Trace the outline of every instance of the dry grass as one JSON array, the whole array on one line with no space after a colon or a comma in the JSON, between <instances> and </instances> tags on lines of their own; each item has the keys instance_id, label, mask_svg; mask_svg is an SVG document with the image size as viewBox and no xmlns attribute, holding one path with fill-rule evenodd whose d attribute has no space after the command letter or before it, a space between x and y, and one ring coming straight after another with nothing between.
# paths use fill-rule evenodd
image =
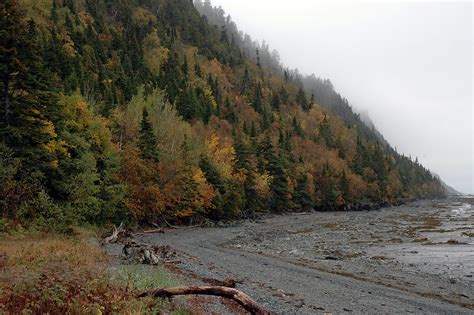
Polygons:
<instances>
[{"instance_id":1,"label":"dry grass","mask_svg":"<svg viewBox=\"0 0 474 315\"><path fill-rule=\"evenodd\" d=\"M339 224L333 223L327 223L322 226L325 228L334 229L338 229L340 227Z\"/></svg>"},{"instance_id":2,"label":"dry grass","mask_svg":"<svg viewBox=\"0 0 474 315\"><path fill-rule=\"evenodd\" d=\"M441 220L438 217L434 216L425 216L421 217L417 217L419 218L411 217L411 219L409 222L415 223L419 223L418 225L414 225L409 227L402 231L401 230L401 235L409 237L415 237L418 233L423 232L430 232L442 225L441 224Z\"/></svg>"},{"instance_id":3,"label":"dry grass","mask_svg":"<svg viewBox=\"0 0 474 315\"><path fill-rule=\"evenodd\" d=\"M98 247L92 245L93 237L90 233L79 233L75 238L53 235L43 235L33 234L18 236L5 236L0 242L0 252L8 258L5 263L5 267L12 268L24 268L30 270L40 269L48 265L56 263L60 263L69 268L84 267L94 267L107 262L107 257Z\"/></svg>"},{"instance_id":4,"label":"dry grass","mask_svg":"<svg viewBox=\"0 0 474 315\"><path fill-rule=\"evenodd\" d=\"M0 235L0 313L13 314L111 314L115 313L126 314L153 314L162 309L173 309L172 305L163 301L150 299L136 300L134 296L134 291L129 284L122 281L118 281L107 270L108 258L95 243L93 233L82 231L73 237L67 237L49 234L45 235L30 233L23 235Z\"/></svg>"}]
</instances>

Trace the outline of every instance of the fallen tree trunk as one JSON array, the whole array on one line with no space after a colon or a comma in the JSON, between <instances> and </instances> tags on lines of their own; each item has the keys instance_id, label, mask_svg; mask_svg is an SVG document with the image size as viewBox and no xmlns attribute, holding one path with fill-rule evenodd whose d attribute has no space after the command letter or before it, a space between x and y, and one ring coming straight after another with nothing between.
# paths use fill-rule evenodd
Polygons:
<instances>
[{"instance_id":1,"label":"fallen tree trunk","mask_svg":"<svg viewBox=\"0 0 474 315\"><path fill-rule=\"evenodd\" d=\"M119 236L124 233L125 233L125 229L123 228L123 224L122 222L118 228L114 225L113 227L113 231L111 235L107 237L102 241L102 245L108 244L109 243L113 243L117 241Z\"/></svg>"},{"instance_id":2,"label":"fallen tree trunk","mask_svg":"<svg viewBox=\"0 0 474 315\"><path fill-rule=\"evenodd\" d=\"M158 289L150 290L142 292L137 295L138 298L149 296L164 298L170 298L177 295L208 295L224 297L234 300L250 313L257 315L267 315L272 313L259 305L247 295L241 291L236 289L222 286L194 286L192 287L179 287Z\"/></svg>"}]
</instances>

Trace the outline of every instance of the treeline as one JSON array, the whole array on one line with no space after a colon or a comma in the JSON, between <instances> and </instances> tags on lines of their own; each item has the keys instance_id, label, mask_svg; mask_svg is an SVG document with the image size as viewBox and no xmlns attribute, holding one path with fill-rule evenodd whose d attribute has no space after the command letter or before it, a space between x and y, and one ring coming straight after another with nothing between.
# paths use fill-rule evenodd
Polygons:
<instances>
[{"instance_id":1,"label":"treeline","mask_svg":"<svg viewBox=\"0 0 474 315\"><path fill-rule=\"evenodd\" d=\"M393 202L400 199L441 195L443 191L438 181L420 164L398 154L364 125L352 111L347 115L338 109L338 102L350 108L342 98L329 108L324 95L296 80L292 72L275 70L266 60L268 56L255 50L255 59L242 48L242 38L208 22L189 0L55 0L51 1L5 0L0 5L0 103L0 209L4 225L10 222L65 229L71 224L127 221L141 223L191 223L209 219L215 220L248 217L260 212L289 212L294 211L346 209L368 202Z\"/></svg>"}]
</instances>

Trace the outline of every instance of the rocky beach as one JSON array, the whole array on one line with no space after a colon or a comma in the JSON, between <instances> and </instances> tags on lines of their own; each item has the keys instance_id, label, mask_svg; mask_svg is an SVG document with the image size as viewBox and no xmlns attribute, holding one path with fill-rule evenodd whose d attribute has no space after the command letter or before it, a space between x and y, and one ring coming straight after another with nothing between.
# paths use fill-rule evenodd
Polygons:
<instances>
[{"instance_id":1,"label":"rocky beach","mask_svg":"<svg viewBox=\"0 0 474 315\"><path fill-rule=\"evenodd\" d=\"M224 227L171 229L162 234L143 234L136 236L141 242L168 245L177 251L179 262L173 270L198 283L209 283L209 279L235 278L239 288L250 295L263 306L279 314L323 314L327 313L378 314L414 313L419 314L473 314L474 304L474 197L451 197L443 200L420 201L400 206L371 211L343 212L319 212L267 217L263 219L240 222ZM223 306L218 301L210 304L208 312L233 313L235 309Z\"/></svg>"}]
</instances>

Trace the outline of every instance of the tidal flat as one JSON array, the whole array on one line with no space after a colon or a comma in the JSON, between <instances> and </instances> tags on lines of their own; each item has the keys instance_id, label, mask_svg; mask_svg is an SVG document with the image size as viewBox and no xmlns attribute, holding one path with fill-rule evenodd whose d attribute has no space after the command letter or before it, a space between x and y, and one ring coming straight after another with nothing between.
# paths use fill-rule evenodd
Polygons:
<instances>
[{"instance_id":1,"label":"tidal flat","mask_svg":"<svg viewBox=\"0 0 474 315\"><path fill-rule=\"evenodd\" d=\"M243 290L263 305L279 314L322 314L326 313L379 314L383 313L450 314L473 314L474 304L474 198L465 196L431 201L419 201L400 206L371 211L343 212L316 212L267 217L262 219L245 221L224 227L171 229L162 234L146 234L138 235L139 240L154 244L166 244L172 246L178 253L181 262L173 268L193 281L189 283L206 283L210 279L232 278L237 280L239 289ZM231 309L219 307L215 310L216 304L208 310L223 313L234 313Z\"/></svg>"}]
</instances>

